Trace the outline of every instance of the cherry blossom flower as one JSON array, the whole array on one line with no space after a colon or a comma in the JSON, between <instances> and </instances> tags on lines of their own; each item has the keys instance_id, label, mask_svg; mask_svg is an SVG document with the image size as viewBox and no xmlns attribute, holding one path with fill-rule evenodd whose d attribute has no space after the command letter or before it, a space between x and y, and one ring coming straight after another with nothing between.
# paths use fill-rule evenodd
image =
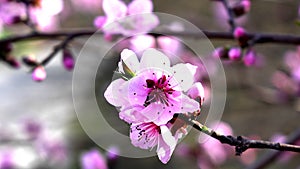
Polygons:
<instances>
[{"instance_id":1,"label":"cherry blossom flower","mask_svg":"<svg viewBox=\"0 0 300 169\"><path fill-rule=\"evenodd\" d=\"M208 141L203 144L201 144L201 149L202 147L204 152L205 151L209 157L209 158L213 164L218 165L220 165L225 162L225 161L229 156L229 155L233 153L233 148L228 145L224 145L219 143L219 141L211 138ZM216 122L212 124L212 128L216 128L215 130L219 133L225 135L232 135L233 133L233 131L230 125L224 122L216 123ZM204 161L203 160L199 159L199 166L203 165L200 163Z\"/></svg>"},{"instance_id":2,"label":"cherry blossom flower","mask_svg":"<svg viewBox=\"0 0 300 169\"><path fill-rule=\"evenodd\" d=\"M189 64L178 64L171 67L170 62L167 56L157 50L151 48L144 51L140 61L132 50L124 49L121 53L121 60L117 69L123 78L116 79L109 85L104 94L107 101L116 107L120 107L119 117L131 125L130 130L130 138L133 145L143 149L151 149L157 145L156 151L161 162L166 163L169 161L172 154L178 141L186 132L183 125L173 116L176 114L194 112L199 111L200 107L199 103L185 94L192 86L194 82L194 76L196 72L196 66ZM190 91L193 95L197 95L198 89L197 92Z\"/></svg>"},{"instance_id":3,"label":"cherry blossom flower","mask_svg":"<svg viewBox=\"0 0 300 169\"><path fill-rule=\"evenodd\" d=\"M33 70L32 74L32 78L34 81L38 81L39 82L45 80L47 75L45 70L43 66L38 66Z\"/></svg>"},{"instance_id":4,"label":"cherry blossom flower","mask_svg":"<svg viewBox=\"0 0 300 169\"><path fill-rule=\"evenodd\" d=\"M119 63L119 71L124 74L127 70L129 68L134 76L130 80L126 81L122 79L118 79L112 82L105 92L105 96L108 102L114 106L121 107L120 118L129 123L136 122L153 122L157 125L165 124L172 119L175 113L192 112L199 110L199 103L184 94L194 83L194 77L197 67L190 64L177 64L170 68L170 59L162 53L154 49L149 49L144 52L140 62L139 62L135 53L131 50L125 49L121 54L121 60ZM126 65L129 67L126 68L122 65Z\"/></svg>"},{"instance_id":5,"label":"cherry blossom flower","mask_svg":"<svg viewBox=\"0 0 300 169\"><path fill-rule=\"evenodd\" d=\"M82 154L81 159L81 164L83 169L108 169L105 158L103 156L98 150L94 149L91 150Z\"/></svg>"},{"instance_id":6,"label":"cherry blossom flower","mask_svg":"<svg viewBox=\"0 0 300 169\"><path fill-rule=\"evenodd\" d=\"M153 9L153 5L151 0L134 0L127 6L123 1L119 0L103 0L103 9L105 13L105 16L100 16L95 19L101 21L105 21L105 24L99 24L99 22L94 22L96 27L103 30L105 34L122 34L126 36L129 36L134 34L143 32L147 32L151 30L156 27L159 23L158 17L152 13Z\"/></svg>"}]
</instances>

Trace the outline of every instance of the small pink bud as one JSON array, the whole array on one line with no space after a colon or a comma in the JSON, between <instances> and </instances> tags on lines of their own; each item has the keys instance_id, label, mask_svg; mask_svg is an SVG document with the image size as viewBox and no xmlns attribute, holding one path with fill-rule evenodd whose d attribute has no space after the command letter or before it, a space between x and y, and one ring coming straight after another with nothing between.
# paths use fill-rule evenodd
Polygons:
<instances>
[{"instance_id":1,"label":"small pink bud","mask_svg":"<svg viewBox=\"0 0 300 169\"><path fill-rule=\"evenodd\" d=\"M235 47L234 47L230 49L228 53L229 58L232 60L239 60L241 58L241 54L242 54L241 48Z\"/></svg>"},{"instance_id":2,"label":"small pink bud","mask_svg":"<svg viewBox=\"0 0 300 169\"><path fill-rule=\"evenodd\" d=\"M35 57L31 55L27 56L24 56L22 59L23 63L27 65L28 66L29 66L33 67L38 65L38 64Z\"/></svg>"},{"instance_id":3,"label":"small pink bud","mask_svg":"<svg viewBox=\"0 0 300 169\"><path fill-rule=\"evenodd\" d=\"M212 57L219 58L228 58L228 53L226 52L228 52L226 48L223 47L219 47L214 50L212 55L214 56Z\"/></svg>"},{"instance_id":4,"label":"small pink bud","mask_svg":"<svg viewBox=\"0 0 300 169\"><path fill-rule=\"evenodd\" d=\"M47 77L46 72L43 66L38 66L33 70L32 74L32 78L33 80L38 82L43 81L46 77L46 75Z\"/></svg>"},{"instance_id":5,"label":"small pink bud","mask_svg":"<svg viewBox=\"0 0 300 169\"><path fill-rule=\"evenodd\" d=\"M245 12L249 12L251 8L251 1L249 0L242 0L241 3L241 4L244 8Z\"/></svg>"},{"instance_id":6,"label":"small pink bud","mask_svg":"<svg viewBox=\"0 0 300 169\"><path fill-rule=\"evenodd\" d=\"M101 29L105 23L107 19L105 16L99 16L95 18L94 22L94 26L99 29Z\"/></svg>"},{"instance_id":7,"label":"small pink bud","mask_svg":"<svg viewBox=\"0 0 300 169\"><path fill-rule=\"evenodd\" d=\"M70 50L66 49L63 51L63 64L65 68L65 69L70 70L72 70L74 68L75 60L74 62L74 57L72 55Z\"/></svg>"},{"instance_id":8,"label":"small pink bud","mask_svg":"<svg viewBox=\"0 0 300 169\"><path fill-rule=\"evenodd\" d=\"M253 66L256 62L256 55L255 51L254 51L251 49L249 49L243 59L245 65L248 66Z\"/></svg>"},{"instance_id":9,"label":"small pink bud","mask_svg":"<svg viewBox=\"0 0 300 169\"><path fill-rule=\"evenodd\" d=\"M241 0L243 1L239 1L241 2L237 4L232 7L233 12L235 16L235 17L239 17L250 11L251 5L251 4L250 0Z\"/></svg>"},{"instance_id":10,"label":"small pink bud","mask_svg":"<svg viewBox=\"0 0 300 169\"><path fill-rule=\"evenodd\" d=\"M18 69L16 68L20 68L21 65L20 64L15 58L9 56L8 59L7 57L5 61L12 67Z\"/></svg>"},{"instance_id":11,"label":"small pink bud","mask_svg":"<svg viewBox=\"0 0 300 169\"><path fill-rule=\"evenodd\" d=\"M242 38L246 36L246 30L245 29L241 27L237 27L237 29L236 27L233 34L236 39L238 39Z\"/></svg>"},{"instance_id":12,"label":"small pink bud","mask_svg":"<svg viewBox=\"0 0 300 169\"><path fill-rule=\"evenodd\" d=\"M193 99L199 99L200 104L203 104L205 96L205 93L204 88L200 82L195 82L197 83L194 83L190 89L189 89L187 94L189 94L187 95Z\"/></svg>"}]
</instances>

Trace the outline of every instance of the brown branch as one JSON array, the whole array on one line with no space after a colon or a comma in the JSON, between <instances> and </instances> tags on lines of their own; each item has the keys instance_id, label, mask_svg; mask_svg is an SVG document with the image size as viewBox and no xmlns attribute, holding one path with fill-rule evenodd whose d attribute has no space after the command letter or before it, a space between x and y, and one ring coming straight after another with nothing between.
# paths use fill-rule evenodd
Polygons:
<instances>
[{"instance_id":1,"label":"brown branch","mask_svg":"<svg viewBox=\"0 0 300 169\"><path fill-rule=\"evenodd\" d=\"M234 14L232 8L230 8L228 3L227 0L221 0L220 2L222 3L226 10L228 15L228 19L229 17L228 22L229 23L231 30L229 31L233 32L236 27L236 24L234 18Z\"/></svg>"},{"instance_id":2,"label":"brown branch","mask_svg":"<svg viewBox=\"0 0 300 169\"><path fill-rule=\"evenodd\" d=\"M272 163L272 162L278 158L279 158L282 153L282 151L276 151L274 152L270 152L266 154L258 160L251 165L246 168L249 169L261 169L267 166ZM298 130L291 134L291 135L287 140L286 142L289 144L293 144L294 143L298 140L300 139L300 127Z\"/></svg>"},{"instance_id":3,"label":"brown branch","mask_svg":"<svg viewBox=\"0 0 300 169\"><path fill-rule=\"evenodd\" d=\"M252 140L245 138L241 136L233 137L235 136L227 136L220 134L213 130L208 128L197 121L193 120L190 119L185 116L179 116L180 119L184 120L187 124L200 131L218 140L223 144L227 144L235 147L236 155L240 155L248 149L256 148L259 149L272 149L280 151L300 152L300 146L288 144L274 142L259 140Z\"/></svg>"},{"instance_id":4,"label":"brown branch","mask_svg":"<svg viewBox=\"0 0 300 169\"><path fill-rule=\"evenodd\" d=\"M101 34L103 33L92 29L82 29L84 30L66 31L58 31L49 33L35 32L31 32L27 34L21 35L14 35L10 36L0 39L0 44L13 43L24 41L35 40L48 40L64 38L72 36L74 40L74 38L85 36L90 36L94 34L94 33ZM255 41L256 44L269 43L274 43L292 45L300 45L300 36L294 35L275 34L259 33L249 33L245 36L250 39L256 38ZM202 35L197 32L183 32L161 31L156 31L155 33L157 34L174 36L194 38L201 38L218 39L231 40L235 40L231 32L226 32L204 31Z\"/></svg>"}]
</instances>

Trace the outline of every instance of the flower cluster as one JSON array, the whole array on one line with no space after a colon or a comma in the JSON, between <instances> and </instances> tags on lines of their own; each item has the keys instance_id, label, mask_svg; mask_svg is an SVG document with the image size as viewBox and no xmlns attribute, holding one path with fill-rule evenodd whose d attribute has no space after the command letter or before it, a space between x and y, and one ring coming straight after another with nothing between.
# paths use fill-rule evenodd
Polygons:
<instances>
[{"instance_id":1,"label":"flower cluster","mask_svg":"<svg viewBox=\"0 0 300 169\"><path fill-rule=\"evenodd\" d=\"M214 51L213 56L217 58L226 59L228 59L232 61L238 61L242 60L245 66L252 66L257 64L257 57L258 57L256 52L253 48L253 39L250 39L247 35L247 33L245 29L241 27L237 27L234 31L233 34L234 38L238 41L238 46L231 47L225 46L227 47L219 47Z\"/></svg>"},{"instance_id":2,"label":"flower cluster","mask_svg":"<svg viewBox=\"0 0 300 169\"><path fill-rule=\"evenodd\" d=\"M200 82L194 83L194 77L197 67L190 64L178 64L171 67L169 58L158 50L150 48L144 51L140 61L132 50L124 49L121 53L121 59L119 63L118 70L122 77L115 80L109 85L104 94L107 101L111 104L120 108L119 117L126 122L131 124L130 131L130 135L131 143L135 146L144 149L150 149L157 146L157 153L160 160L164 163L168 163L178 141L186 132L185 128L186 126L184 122L176 118L178 114L182 113L186 114L200 112L200 104L204 98L204 92L203 87ZM198 101L193 99L201 99Z\"/></svg>"},{"instance_id":3,"label":"flower cluster","mask_svg":"<svg viewBox=\"0 0 300 169\"><path fill-rule=\"evenodd\" d=\"M127 6L123 1L119 0L103 0L103 4L102 6L106 16L99 16L95 19L94 24L98 29L102 29L104 33L108 36L114 34L121 34L127 36L133 35L137 33L148 32L157 26L159 23L158 17L152 13L153 9L153 5L151 0L134 0Z\"/></svg>"},{"instance_id":4,"label":"flower cluster","mask_svg":"<svg viewBox=\"0 0 300 169\"><path fill-rule=\"evenodd\" d=\"M21 122L22 126L13 127L8 124L5 128L5 133L0 133L0 141L2 142L2 146L0 150L0 168L3 169L27 168L31 168L37 165L57 166L62 166L66 164L67 154L67 149L64 141L60 135L56 132L51 129L47 128L38 121L30 119L27 119Z\"/></svg>"},{"instance_id":5,"label":"flower cluster","mask_svg":"<svg viewBox=\"0 0 300 169\"><path fill-rule=\"evenodd\" d=\"M299 48L295 51L287 51L284 55L284 62L285 64L283 69L279 70L278 70L273 74L272 79L271 79L274 86L278 89L280 98L280 101L283 101L291 99L295 97L299 97L300 95L300 48Z\"/></svg>"},{"instance_id":6,"label":"flower cluster","mask_svg":"<svg viewBox=\"0 0 300 169\"><path fill-rule=\"evenodd\" d=\"M16 1L13 0L9 1L0 1L0 23L2 23L2 25L13 25L18 23L22 23L29 24L29 22L42 30L50 30L56 27L57 21L56 17L63 9L63 1L61 0L44 0ZM28 8L28 14L26 11L26 5Z\"/></svg>"}]
</instances>

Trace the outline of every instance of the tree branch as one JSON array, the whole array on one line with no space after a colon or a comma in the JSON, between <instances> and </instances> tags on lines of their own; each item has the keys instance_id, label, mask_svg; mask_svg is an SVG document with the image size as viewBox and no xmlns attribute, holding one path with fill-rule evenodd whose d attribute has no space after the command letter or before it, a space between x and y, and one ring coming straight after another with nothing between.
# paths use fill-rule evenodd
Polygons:
<instances>
[{"instance_id":1,"label":"tree branch","mask_svg":"<svg viewBox=\"0 0 300 169\"><path fill-rule=\"evenodd\" d=\"M230 32L233 32L236 27L236 23L235 23L233 10L230 8L228 3L227 0L221 0L220 3L221 1L226 10L228 15L228 19L229 17L228 22L229 24L231 29Z\"/></svg>"},{"instance_id":2,"label":"tree branch","mask_svg":"<svg viewBox=\"0 0 300 169\"><path fill-rule=\"evenodd\" d=\"M280 151L285 151L300 152L300 146L288 144L272 142L268 141L256 140L250 140L241 136L233 137L235 136L227 136L220 134L213 130L199 123L198 121L189 119L188 117L181 115L183 116L179 116L180 119L184 120L187 124L200 131L218 140L223 144L227 144L235 147L235 149L236 155L240 155L248 149L254 148L261 149L272 149Z\"/></svg>"},{"instance_id":3,"label":"tree branch","mask_svg":"<svg viewBox=\"0 0 300 169\"><path fill-rule=\"evenodd\" d=\"M90 36L95 33L100 34L104 33L97 31L93 29L81 29L83 30L69 31L59 31L48 33L36 32L32 32L22 35L14 35L10 36L0 39L0 44L13 43L24 41L35 40L52 40L64 38L72 36L74 40L74 38L85 36ZM275 34L259 33L249 33L245 35L247 38L252 39L256 36L255 44L272 43L284 44L291 45L300 45L300 36L294 35ZM194 32L182 32L162 31L157 31L154 33L164 35L184 37L193 38L201 38L218 39L231 40L235 40L232 33L228 32L203 31L204 36L201 34Z\"/></svg>"},{"instance_id":4,"label":"tree branch","mask_svg":"<svg viewBox=\"0 0 300 169\"><path fill-rule=\"evenodd\" d=\"M265 167L271 163L279 157L282 153L282 151L276 151L274 152L270 152L266 154L258 160L251 165L246 168L248 169L261 169ZM298 130L291 134L291 135L287 140L286 142L289 144L293 144L294 143L298 140L300 139L300 129L298 129Z\"/></svg>"}]
</instances>

